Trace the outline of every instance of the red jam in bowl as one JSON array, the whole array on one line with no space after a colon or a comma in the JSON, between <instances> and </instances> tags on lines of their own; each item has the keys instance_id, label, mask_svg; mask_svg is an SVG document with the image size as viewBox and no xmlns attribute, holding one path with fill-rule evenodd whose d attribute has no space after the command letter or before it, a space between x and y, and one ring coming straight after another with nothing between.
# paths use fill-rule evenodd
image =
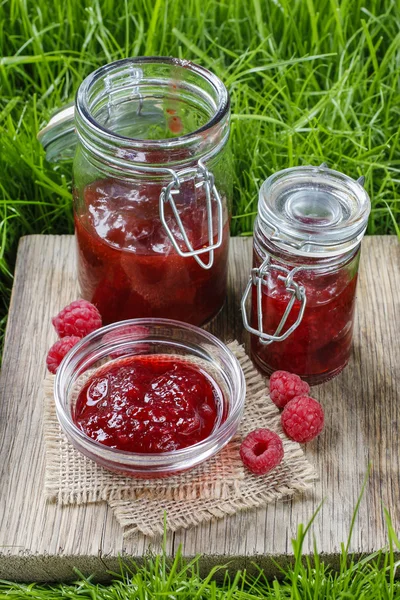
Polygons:
<instances>
[{"instance_id":1,"label":"red jam in bowl","mask_svg":"<svg viewBox=\"0 0 400 600\"><path fill-rule=\"evenodd\" d=\"M200 325L211 319L222 307L225 298L229 236L229 221L225 214L222 245L215 250L213 267L205 269L191 257L182 257L175 250L160 219L159 210L159 185L141 184L134 187L122 181L106 179L96 181L86 187L83 196L83 206L76 200L75 222L78 251L78 275L82 296L97 306L105 324L133 318L156 317L175 319L196 325ZM204 191L194 190L194 181L182 182L180 192L174 198L189 240L195 250L208 245L207 211ZM166 220L183 251L187 250L170 206L166 205ZM216 236L216 210L213 202L214 209L213 222ZM201 254L202 260L207 263L209 254Z\"/></svg>"},{"instance_id":2,"label":"red jam in bowl","mask_svg":"<svg viewBox=\"0 0 400 600\"><path fill-rule=\"evenodd\" d=\"M98 369L88 380L79 394L73 416L75 424L88 436L94 440L112 448L137 453L157 453L177 450L197 443L207 438L218 423L222 396L221 389L209 375L195 364L166 355L144 355L121 358Z\"/></svg>"},{"instance_id":3,"label":"red jam in bowl","mask_svg":"<svg viewBox=\"0 0 400 600\"><path fill-rule=\"evenodd\" d=\"M304 271L298 279L306 290L307 304L302 320L297 328L283 341L272 342L269 346L261 344L258 337L253 334L251 342L252 356L258 366L264 371L271 373L276 370L286 370L296 373L311 384L316 384L331 378L338 374L346 365L350 356L353 330L357 273L350 269L343 268L339 271L320 275L312 271ZM265 333L272 334L276 331L290 299L290 295L277 277L269 275L269 286L263 286L262 295L262 306L263 328ZM300 308L300 302L296 300L282 333L288 330L296 321ZM252 300L252 326L257 328L257 294L253 289Z\"/></svg>"}]
</instances>

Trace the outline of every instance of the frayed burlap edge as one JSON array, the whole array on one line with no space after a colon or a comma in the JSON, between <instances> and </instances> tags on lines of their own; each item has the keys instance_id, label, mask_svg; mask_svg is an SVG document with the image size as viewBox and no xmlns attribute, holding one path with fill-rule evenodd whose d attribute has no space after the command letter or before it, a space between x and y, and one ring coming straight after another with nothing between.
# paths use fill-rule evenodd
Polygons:
<instances>
[{"instance_id":1,"label":"frayed burlap edge","mask_svg":"<svg viewBox=\"0 0 400 600\"><path fill-rule=\"evenodd\" d=\"M173 532L232 515L240 511L255 509L276 501L289 498L295 494L306 492L312 485L316 478L315 470L305 458L301 449L296 448L297 444L284 442L285 454L284 462L267 476L261 477L246 473L246 479L238 492L225 499L216 499L172 502L160 499L137 501L108 501L123 531L124 538L140 533L150 537L162 534L164 529L164 513L166 517L167 529Z\"/></svg>"}]
</instances>

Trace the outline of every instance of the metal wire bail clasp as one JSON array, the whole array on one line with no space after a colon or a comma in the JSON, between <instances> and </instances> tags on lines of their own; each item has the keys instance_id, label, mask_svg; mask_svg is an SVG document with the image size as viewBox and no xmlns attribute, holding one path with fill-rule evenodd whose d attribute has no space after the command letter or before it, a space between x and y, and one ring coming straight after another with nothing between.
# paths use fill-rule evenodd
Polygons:
<instances>
[{"instance_id":1,"label":"metal wire bail clasp","mask_svg":"<svg viewBox=\"0 0 400 600\"><path fill-rule=\"evenodd\" d=\"M248 331L253 334L258 336L261 344L268 345L275 341L282 341L289 337L293 331L297 328L303 317L306 304L306 297L305 290L303 286L294 281L294 276L302 269L300 267L290 270L278 265L272 264L269 256L267 257L259 268L253 268L241 301L241 309L244 327ZM268 282L265 277L270 271L277 271L283 274L278 274L278 279L284 282L285 288L290 294L290 298L280 322L278 326L273 334L268 334L264 332L263 324L262 305L262 286L268 286ZM250 326L246 309L246 302L253 285L256 285L257 303L257 312L258 330ZM296 300L300 301L300 309L296 321L285 333L281 334L283 328L287 321Z\"/></svg>"},{"instance_id":2,"label":"metal wire bail clasp","mask_svg":"<svg viewBox=\"0 0 400 600\"><path fill-rule=\"evenodd\" d=\"M202 268L209 269L213 266L214 260L214 250L221 246L223 234L223 210L221 198L215 186L213 174L207 170L203 163L199 159L197 168L193 169L185 169L178 173L174 171L170 171L173 178L171 182L166 186L162 188L159 200L159 208L161 221L173 246L179 255L183 257L193 257ZM204 187L205 192L207 216L208 245L204 246L199 249L195 250L192 245L189 239L183 224L176 205L173 196L179 193L181 184L180 177L192 175L198 180L195 184L195 188ZM166 202L170 204L180 232L187 250L188 251L182 251L179 245L165 218L165 206ZM216 203L217 213L217 238L213 244L214 235L213 230L213 218L212 205L214 201ZM208 262L203 261L199 256L208 252Z\"/></svg>"}]
</instances>

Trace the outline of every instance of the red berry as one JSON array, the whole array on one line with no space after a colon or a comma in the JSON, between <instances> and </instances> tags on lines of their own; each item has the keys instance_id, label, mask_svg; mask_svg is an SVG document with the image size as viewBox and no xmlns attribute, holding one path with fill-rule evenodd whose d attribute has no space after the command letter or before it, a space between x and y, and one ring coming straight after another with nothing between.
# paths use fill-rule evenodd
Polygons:
<instances>
[{"instance_id":1,"label":"red berry","mask_svg":"<svg viewBox=\"0 0 400 600\"><path fill-rule=\"evenodd\" d=\"M50 349L47 355L46 363L48 369L50 373L55 374L61 362L64 357L75 344L79 342L81 338L76 336L66 336L56 342Z\"/></svg>"},{"instance_id":2,"label":"red berry","mask_svg":"<svg viewBox=\"0 0 400 600\"><path fill-rule=\"evenodd\" d=\"M85 300L78 300L72 302L62 310L57 316L52 319L52 323L61 339L66 336L77 336L81 338L102 326L102 318L97 308L92 304Z\"/></svg>"},{"instance_id":3,"label":"red berry","mask_svg":"<svg viewBox=\"0 0 400 600\"><path fill-rule=\"evenodd\" d=\"M324 425L324 412L321 404L314 399L308 396L298 396L289 402L285 407L282 413L281 418L282 426L288 437L297 442L302 443L309 442L320 434Z\"/></svg>"},{"instance_id":4,"label":"red berry","mask_svg":"<svg viewBox=\"0 0 400 600\"><path fill-rule=\"evenodd\" d=\"M278 408L284 408L285 405L294 398L301 395L307 395L310 390L308 383L304 382L298 375L281 370L275 372L271 375L269 387L271 399Z\"/></svg>"},{"instance_id":5,"label":"red berry","mask_svg":"<svg viewBox=\"0 0 400 600\"><path fill-rule=\"evenodd\" d=\"M260 475L265 474L272 470L281 462L284 455L284 451L282 441L278 435L269 429L257 429L250 433L243 441L240 448L240 455L243 463L252 473Z\"/></svg>"}]
</instances>

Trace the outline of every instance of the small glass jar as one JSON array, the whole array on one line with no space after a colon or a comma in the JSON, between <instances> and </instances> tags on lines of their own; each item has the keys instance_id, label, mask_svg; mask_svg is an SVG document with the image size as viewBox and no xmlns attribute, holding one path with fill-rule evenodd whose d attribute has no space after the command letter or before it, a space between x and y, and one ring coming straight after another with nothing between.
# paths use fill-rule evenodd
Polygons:
<instances>
[{"instance_id":1,"label":"small glass jar","mask_svg":"<svg viewBox=\"0 0 400 600\"><path fill-rule=\"evenodd\" d=\"M103 467L120 474L137 478L154 478L165 477L190 469L215 455L230 441L237 431L244 408L246 385L244 375L239 362L226 345L210 333L191 325L165 319L136 319L109 325L91 333L74 346L62 362L57 372L54 387L55 406L61 428L78 451ZM74 417L78 396L89 375L98 369L136 355L144 357L171 354L186 361L201 364L201 368L219 385L223 393L219 399L218 410L219 418L215 427L207 438L195 444L178 450L154 453L142 453L125 451L104 445L88 436L76 425Z\"/></svg>"},{"instance_id":2,"label":"small glass jar","mask_svg":"<svg viewBox=\"0 0 400 600\"><path fill-rule=\"evenodd\" d=\"M311 384L319 384L336 376L347 364L351 351L357 278L361 240L365 232L370 209L370 202L360 180L356 181L345 175L321 165L321 167L300 167L283 170L269 177L262 185L259 196L258 213L254 226L253 269L242 300L242 311L245 328L251 333L251 352L254 363L268 375L277 369L296 373ZM246 301L251 291L251 316L249 321L246 311Z\"/></svg>"},{"instance_id":3,"label":"small glass jar","mask_svg":"<svg viewBox=\"0 0 400 600\"><path fill-rule=\"evenodd\" d=\"M145 317L167 317L198 325L205 323L218 313L225 301L229 237L229 210L232 192L232 167L228 144L230 110L227 90L220 80L209 71L188 61L158 57L119 60L97 70L84 80L78 89L74 110L69 109L58 115L40 135L49 159L57 159L62 154L71 153L71 122L73 118L78 140L73 166L75 227L78 253L78 275L82 297L97 305L105 324L130 318Z\"/></svg>"}]
</instances>

